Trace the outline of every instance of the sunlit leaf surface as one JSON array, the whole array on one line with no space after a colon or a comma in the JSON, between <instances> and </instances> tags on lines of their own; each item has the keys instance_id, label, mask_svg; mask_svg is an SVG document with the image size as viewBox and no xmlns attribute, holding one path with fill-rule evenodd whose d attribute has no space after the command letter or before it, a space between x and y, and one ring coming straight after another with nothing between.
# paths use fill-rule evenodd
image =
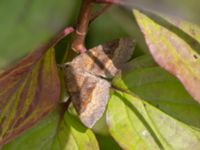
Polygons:
<instances>
[{"instance_id":1,"label":"sunlit leaf surface","mask_svg":"<svg viewBox=\"0 0 200 150\"><path fill-rule=\"evenodd\" d=\"M98 144L96 140L95 136L91 130L84 127L76 117L68 113L65 113L63 121L61 123L59 128L58 129L58 133L56 136L52 149L59 150L97 150L99 149Z\"/></svg>"},{"instance_id":2,"label":"sunlit leaf surface","mask_svg":"<svg viewBox=\"0 0 200 150\"><path fill-rule=\"evenodd\" d=\"M175 75L182 83L190 94L200 103L200 91L199 93L200 85L200 63L199 59L200 55L193 49L193 45L188 44L185 40L168 29L158 24L150 18L143 14L138 11L134 11L137 21L145 37L146 42L153 56L157 63L168 71ZM197 30L195 29L193 34L199 34L198 32L196 33ZM193 29L191 25L191 30Z\"/></svg>"},{"instance_id":3,"label":"sunlit leaf surface","mask_svg":"<svg viewBox=\"0 0 200 150\"><path fill-rule=\"evenodd\" d=\"M148 150L173 149L177 149L186 150L191 149L198 150L200 146L200 139L192 129L188 126L174 119L161 111L155 107L145 102L141 99L134 95L123 92L115 91L112 96L110 100L108 105L107 118L107 123L109 127L111 134L120 145L124 149Z\"/></svg>"},{"instance_id":4,"label":"sunlit leaf surface","mask_svg":"<svg viewBox=\"0 0 200 150\"><path fill-rule=\"evenodd\" d=\"M40 50L36 51L24 59L18 64L14 67L6 71L0 75L0 137L0 144L5 143L12 139L31 126L36 122L43 116L53 109L57 103L59 99L60 91L60 84L59 79L57 73L57 67L55 62L54 49L49 49L48 51Z\"/></svg>"},{"instance_id":5,"label":"sunlit leaf surface","mask_svg":"<svg viewBox=\"0 0 200 150\"><path fill-rule=\"evenodd\" d=\"M131 67L129 71L117 77L113 80L113 86L115 87L108 105L107 118L107 123L111 134L123 149L146 149L150 150L161 149L179 149L183 150L192 149L198 149L200 142L200 123L199 119L200 113L200 106L187 92L178 80L170 74L155 64L151 56L143 55L129 62Z\"/></svg>"}]
</instances>

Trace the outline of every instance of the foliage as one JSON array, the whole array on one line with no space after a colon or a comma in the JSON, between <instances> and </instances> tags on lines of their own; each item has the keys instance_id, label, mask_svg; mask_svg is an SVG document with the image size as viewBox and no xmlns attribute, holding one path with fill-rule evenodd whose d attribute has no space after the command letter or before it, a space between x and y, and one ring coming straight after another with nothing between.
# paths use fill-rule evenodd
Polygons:
<instances>
[{"instance_id":1,"label":"foliage","mask_svg":"<svg viewBox=\"0 0 200 150\"><path fill-rule=\"evenodd\" d=\"M200 146L200 94L198 91L200 87L200 63L199 59L200 43L200 27L192 21L185 20L179 17L170 16L170 13L164 14L160 12L150 11L142 11L141 8L128 10L114 5L90 24L88 33L86 39L86 47L90 48L108 41L125 37L130 37L134 40L136 44L132 58L126 63L127 69L123 71L112 79L112 87L110 90L110 98L104 115L91 130L82 125L74 108L65 101L63 97L67 96L63 78L63 74L62 70L58 68L56 64L71 60L74 56L70 49L71 35L66 37L58 43L48 43L49 40L65 27L76 24L76 19L81 1L77 0L43 1L34 0L30 2L23 1L15 2L4 1L0 2L0 14L6 14L4 23L0 24L1 35L0 36L0 54L0 143L3 150L24 149L38 150L87 149L95 150L100 149L110 149L163 150L186 150L191 149L198 150ZM99 11L99 4L95 4L94 9ZM191 5L187 7L192 13ZM16 51L14 55L13 50Z\"/></svg>"}]
</instances>

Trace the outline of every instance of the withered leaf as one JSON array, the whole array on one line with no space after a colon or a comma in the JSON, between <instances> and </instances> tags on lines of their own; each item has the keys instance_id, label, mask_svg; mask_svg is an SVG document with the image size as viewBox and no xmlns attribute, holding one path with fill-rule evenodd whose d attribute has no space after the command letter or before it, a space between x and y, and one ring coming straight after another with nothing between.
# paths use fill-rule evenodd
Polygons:
<instances>
[{"instance_id":1,"label":"withered leaf","mask_svg":"<svg viewBox=\"0 0 200 150\"><path fill-rule=\"evenodd\" d=\"M91 128L102 115L106 107L107 102L109 98L109 88L111 87L111 83L107 80L115 76L117 72L121 69L124 63L130 58L133 51L133 40L128 38L124 38L126 39L117 40L101 45L97 46L78 56L71 62L66 64L66 66L64 69L65 72L66 86L68 90L71 97L72 102L79 115L80 119L86 126Z\"/></svg>"},{"instance_id":2,"label":"withered leaf","mask_svg":"<svg viewBox=\"0 0 200 150\"><path fill-rule=\"evenodd\" d=\"M21 61L21 62L12 68L4 72L0 76L0 145L7 143L9 141L30 127L46 114L53 109L59 99L60 89L60 84L59 79L57 73L56 65L54 57L54 49L49 49L48 51L39 49L39 50L34 52Z\"/></svg>"}]
</instances>

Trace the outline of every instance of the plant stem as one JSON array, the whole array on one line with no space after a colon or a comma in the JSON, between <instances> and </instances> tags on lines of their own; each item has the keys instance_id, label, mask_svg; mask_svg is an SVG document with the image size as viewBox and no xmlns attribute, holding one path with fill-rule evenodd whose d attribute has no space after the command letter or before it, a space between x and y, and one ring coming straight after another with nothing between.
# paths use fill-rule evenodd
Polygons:
<instances>
[{"instance_id":1,"label":"plant stem","mask_svg":"<svg viewBox=\"0 0 200 150\"><path fill-rule=\"evenodd\" d=\"M88 31L88 27L90 23L94 20L109 8L111 5L112 4L119 1L120 0L83 0L80 11L80 15L79 16L77 25L76 29L72 43L71 47L72 49L73 50L78 53L84 53L87 49L85 47L85 38ZM100 11L97 11L92 17L92 6L94 2L101 3L110 3L105 5Z\"/></svg>"},{"instance_id":2,"label":"plant stem","mask_svg":"<svg viewBox=\"0 0 200 150\"><path fill-rule=\"evenodd\" d=\"M53 47L62 39L66 36L73 32L74 30L74 28L72 27L66 27L63 31L59 33L54 37L46 44L42 45L42 47L41 47L37 50L41 51L41 53L44 51L48 50L49 48Z\"/></svg>"},{"instance_id":3,"label":"plant stem","mask_svg":"<svg viewBox=\"0 0 200 150\"><path fill-rule=\"evenodd\" d=\"M66 27L63 31L58 34L50 41L48 45L49 45L49 48L54 46L62 39L66 36L73 32L74 32L74 28L72 27Z\"/></svg>"},{"instance_id":4,"label":"plant stem","mask_svg":"<svg viewBox=\"0 0 200 150\"><path fill-rule=\"evenodd\" d=\"M92 4L93 0L84 0L81 7L80 14L79 16L77 25L74 37L74 40L72 42L72 48L75 52L82 53L86 51L86 49L84 45L85 41L85 37L88 30L88 26L90 21L92 10Z\"/></svg>"},{"instance_id":5,"label":"plant stem","mask_svg":"<svg viewBox=\"0 0 200 150\"><path fill-rule=\"evenodd\" d=\"M123 2L122 1L124 0L94 0L94 2L99 3L104 3L117 4L122 4Z\"/></svg>"}]
</instances>

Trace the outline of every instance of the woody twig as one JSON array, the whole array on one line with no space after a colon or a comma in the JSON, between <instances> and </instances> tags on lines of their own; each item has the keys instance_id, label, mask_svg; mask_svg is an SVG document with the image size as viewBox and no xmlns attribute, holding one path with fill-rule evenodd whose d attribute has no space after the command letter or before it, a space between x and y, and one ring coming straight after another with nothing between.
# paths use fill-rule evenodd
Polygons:
<instances>
[{"instance_id":1,"label":"woody twig","mask_svg":"<svg viewBox=\"0 0 200 150\"><path fill-rule=\"evenodd\" d=\"M86 34L88 30L88 27L92 11L92 4L93 0L84 0L82 5L81 8L76 29L73 42L72 43L72 48L75 52L82 53L86 51L86 49L84 45L85 39Z\"/></svg>"},{"instance_id":2,"label":"woody twig","mask_svg":"<svg viewBox=\"0 0 200 150\"><path fill-rule=\"evenodd\" d=\"M106 4L98 11L94 14L92 16L92 6L95 1L96 3L96 0L84 0L81 7L80 14L78 20L77 26L75 32L74 38L72 42L72 48L75 52L82 53L86 51L85 44L84 46L85 40L85 39L88 29L89 24L93 21L104 12L112 5L110 4Z\"/></svg>"},{"instance_id":3,"label":"woody twig","mask_svg":"<svg viewBox=\"0 0 200 150\"><path fill-rule=\"evenodd\" d=\"M94 2L99 3L103 3L106 4L104 3L117 4L121 4L123 0L94 0Z\"/></svg>"}]
</instances>

